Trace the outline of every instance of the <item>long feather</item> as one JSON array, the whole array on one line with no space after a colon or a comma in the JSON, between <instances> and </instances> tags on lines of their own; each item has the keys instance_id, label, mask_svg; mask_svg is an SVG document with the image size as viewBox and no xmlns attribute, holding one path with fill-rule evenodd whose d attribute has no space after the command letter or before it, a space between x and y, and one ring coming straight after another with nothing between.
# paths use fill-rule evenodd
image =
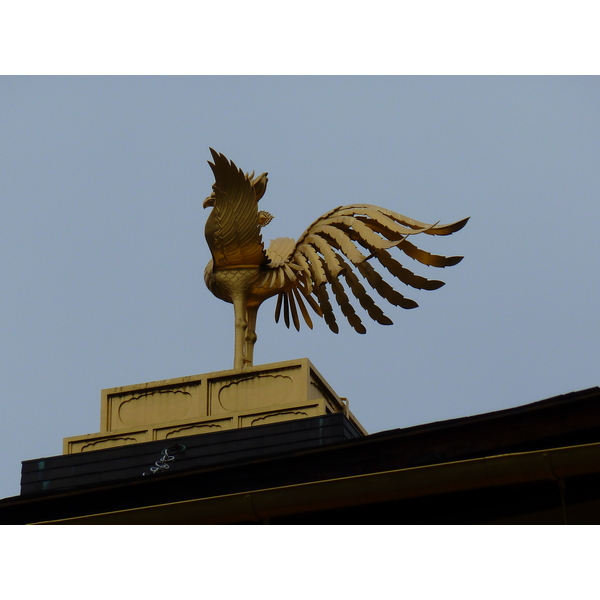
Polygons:
<instances>
[{"instance_id":1,"label":"long feather","mask_svg":"<svg viewBox=\"0 0 600 600\"><path fill-rule=\"evenodd\" d=\"M297 241L297 247L304 242L304 238L310 233L312 232L313 228L318 226L332 215L337 211L343 207L339 206L329 211L312 222L309 226L300 237Z\"/></svg>"},{"instance_id":2,"label":"long feather","mask_svg":"<svg viewBox=\"0 0 600 600\"><path fill-rule=\"evenodd\" d=\"M360 334L365 334L366 330L360 318L356 313L350 302L344 289L338 278L332 276L330 279L331 286L337 301L344 315L347 319L350 325Z\"/></svg>"},{"instance_id":3,"label":"long feather","mask_svg":"<svg viewBox=\"0 0 600 600\"><path fill-rule=\"evenodd\" d=\"M279 322L282 304L284 293L277 294L278 295L275 313L275 322L277 323Z\"/></svg>"},{"instance_id":4,"label":"long feather","mask_svg":"<svg viewBox=\"0 0 600 600\"><path fill-rule=\"evenodd\" d=\"M277 273L277 285L278 289L282 289L284 287L285 283L285 271L284 267L279 267L276 269Z\"/></svg>"},{"instance_id":5,"label":"long feather","mask_svg":"<svg viewBox=\"0 0 600 600\"><path fill-rule=\"evenodd\" d=\"M275 281L277 269L271 269L268 274L268 278L265 285L263 286L267 289L272 289Z\"/></svg>"},{"instance_id":6,"label":"long feather","mask_svg":"<svg viewBox=\"0 0 600 600\"><path fill-rule=\"evenodd\" d=\"M387 227L375 220L370 218L361 216L357 216L356 218L367 226L374 231L380 234L389 240L394 241L400 241L409 234L404 232L396 231L393 229ZM415 231L410 233L416 233Z\"/></svg>"},{"instance_id":7,"label":"long feather","mask_svg":"<svg viewBox=\"0 0 600 600\"><path fill-rule=\"evenodd\" d=\"M419 305L414 301L407 298L392 288L375 270L369 262L365 261L357 266L360 272L368 282L379 294L382 297L392 304L407 309L415 308Z\"/></svg>"},{"instance_id":8,"label":"long feather","mask_svg":"<svg viewBox=\"0 0 600 600\"><path fill-rule=\"evenodd\" d=\"M356 247L352 241L344 231L330 225L319 225L312 230L312 234L321 236L331 245L342 252L349 260L355 264L366 260L366 256L361 253Z\"/></svg>"},{"instance_id":9,"label":"long feather","mask_svg":"<svg viewBox=\"0 0 600 600\"><path fill-rule=\"evenodd\" d=\"M316 287L316 292L323 315L324 318L331 331L335 333L339 333L339 328L336 321L326 288L325 283Z\"/></svg>"},{"instance_id":10,"label":"long feather","mask_svg":"<svg viewBox=\"0 0 600 600\"><path fill-rule=\"evenodd\" d=\"M308 294L312 293L312 281L311 277L310 268L308 262L305 258L299 251L294 254L294 260L302 270L300 272L302 281L306 285Z\"/></svg>"},{"instance_id":11,"label":"long feather","mask_svg":"<svg viewBox=\"0 0 600 600\"><path fill-rule=\"evenodd\" d=\"M339 207L345 209L352 209L358 212L365 210L374 210L389 217L395 221L413 229L424 229L427 235L432 235L445 236L457 232L465 226L469 219L469 217L456 222L448 224L430 224L412 219L401 214L382 207L366 204L355 204L344 207Z\"/></svg>"},{"instance_id":12,"label":"long feather","mask_svg":"<svg viewBox=\"0 0 600 600\"><path fill-rule=\"evenodd\" d=\"M323 317L322 311L319 305L315 299L312 294L316 291L313 289L310 293L300 285L298 287L303 294L304 298L319 317Z\"/></svg>"},{"instance_id":13,"label":"long feather","mask_svg":"<svg viewBox=\"0 0 600 600\"><path fill-rule=\"evenodd\" d=\"M289 305L288 298L287 294L283 293L282 295L283 297L284 319L285 324L288 329L290 327L289 310Z\"/></svg>"},{"instance_id":14,"label":"long feather","mask_svg":"<svg viewBox=\"0 0 600 600\"><path fill-rule=\"evenodd\" d=\"M332 225L346 232L351 231L355 232L368 246L380 249L387 249L396 245L396 241L390 241L383 238L374 232L358 219L343 216L341 217L333 216L323 222L322 225Z\"/></svg>"},{"instance_id":15,"label":"long feather","mask_svg":"<svg viewBox=\"0 0 600 600\"><path fill-rule=\"evenodd\" d=\"M337 276L337 275L341 269L338 262L335 254L330 245L324 239L317 235L312 234L305 237L305 243L313 245L319 253L320 252L324 258L324 264L330 268L326 279Z\"/></svg>"},{"instance_id":16,"label":"long feather","mask_svg":"<svg viewBox=\"0 0 600 600\"><path fill-rule=\"evenodd\" d=\"M410 257L425 265L441 268L458 264L463 258L462 256L446 257L438 255L434 255L420 249L407 240L405 240L397 246L406 254Z\"/></svg>"},{"instance_id":17,"label":"long feather","mask_svg":"<svg viewBox=\"0 0 600 600\"><path fill-rule=\"evenodd\" d=\"M423 232L435 226L426 224L422 227L406 227L400 224L395 220L391 218L382 211L373 207L360 210L360 213L349 206L347 209L339 211L335 216L353 216L373 229L370 224L375 224L383 230L387 230L401 235L410 235Z\"/></svg>"},{"instance_id":18,"label":"long feather","mask_svg":"<svg viewBox=\"0 0 600 600\"><path fill-rule=\"evenodd\" d=\"M368 250L371 254L364 259L367 260L378 250L383 250L383 248L379 248L373 245L354 229L350 229L346 231L347 236L355 243L357 243ZM391 247L400 243L402 243L402 240L399 241L401 242L395 241L389 246ZM361 263L355 263L357 265Z\"/></svg>"},{"instance_id":19,"label":"long feather","mask_svg":"<svg viewBox=\"0 0 600 600\"><path fill-rule=\"evenodd\" d=\"M313 323L307 310L303 300L302 296L296 288L292 288L291 291L294 295L303 317L307 325L311 329L313 329Z\"/></svg>"},{"instance_id":20,"label":"long feather","mask_svg":"<svg viewBox=\"0 0 600 600\"><path fill-rule=\"evenodd\" d=\"M303 243L302 245L298 247L298 253L302 254L308 261L313 282L315 284L319 286L326 282L326 278L324 270L322 266L320 257L312 247L310 244Z\"/></svg>"},{"instance_id":21,"label":"long feather","mask_svg":"<svg viewBox=\"0 0 600 600\"><path fill-rule=\"evenodd\" d=\"M292 320L297 331L301 330L300 329L300 324L296 304L294 299L294 295L289 291L286 295L289 301L290 308L291 310Z\"/></svg>"},{"instance_id":22,"label":"long feather","mask_svg":"<svg viewBox=\"0 0 600 600\"><path fill-rule=\"evenodd\" d=\"M353 294L358 300L361 305L372 319L382 325L390 325L394 323L385 315L381 309L369 295L349 265L342 259L339 259L345 267L341 273L347 282Z\"/></svg>"},{"instance_id":23,"label":"long feather","mask_svg":"<svg viewBox=\"0 0 600 600\"><path fill-rule=\"evenodd\" d=\"M461 220L454 223L450 224L437 225L429 230L424 232L429 235L446 236L456 232L462 229L466 225L470 218L471 217L466 218Z\"/></svg>"},{"instance_id":24,"label":"long feather","mask_svg":"<svg viewBox=\"0 0 600 600\"><path fill-rule=\"evenodd\" d=\"M429 280L423 277L416 275L404 267L397 261L385 250L377 250L374 254L383 266L395 277L399 279L404 283L416 289L431 290L437 289L445 285L444 282L436 280Z\"/></svg>"},{"instance_id":25,"label":"long feather","mask_svg":"<svg viewBox=\"0 0 600 600\"><path fill-rule=\"evenodd\" d=\"M290 265L287 264L287 263L283 265L283 269L285 270L285 274L288 280L293 283L297 278L297 277Z\"/></svg>"}]
</instances>

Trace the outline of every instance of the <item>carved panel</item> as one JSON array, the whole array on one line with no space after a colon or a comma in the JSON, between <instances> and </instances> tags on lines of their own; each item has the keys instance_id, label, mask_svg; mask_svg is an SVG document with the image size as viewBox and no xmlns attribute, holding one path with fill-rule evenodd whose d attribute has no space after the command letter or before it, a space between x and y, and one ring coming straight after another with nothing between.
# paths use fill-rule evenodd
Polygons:
<instances>
[{"instance_id":1,"label":"carved panel","mask_svg":"<svg viewBox=\"0 0 600 600\"><path fill-rule=\"evenodd\" d=\"M319 414L317 406L309 406L290 410L283 410L274 412L250 415L245 416L241 418L241 427L246 427L281 422L291 420L299 419Z\"/></svg>"},{"instance_id":2,"label":"carved panel","mask_svg":"<svg viewBox=\"0 0 600 600\"><path fill-rule=\"evenodd\" d=\"M111 430L174 421L196 416L192 410L193 400L191 392L181 389L167 389L169 388L135 392L126 395L112 396L110 400L112 407Z\"/></svg>"},{"instance_id":3,"label":"carved panel","mask_svg":"<svg viewBox=\"0 0 600 600\"><path fill-rule=\"evenodd\" d=\"M204 433L220 431L232 428L232 419L221 419L223 420L200 423L189 424L172 428L161 429L156 431L156 439L168 439Z\"/></svg>"},{"instance_id":4,"label":"carved panel","mask_svg":"<svg viewBox=\"0 0 600 600\"><path fill-rule=\"evenodd\" d=\"M267 373L244 378L239 378L221 382L213 388L213 394L216 393L217 402L212 405L216 408L230 412L235 412L257 408L264 408L289 403L295 400L296 391L294 385L294 381L291 376L278 373Z\"/></svg>"},{"instance_id":5,"label":"carved panel","mask_svg":"<svg viewBox=\"0 0 600 600\"><path fill-rule=\"evenodd\" d=\"M109 448L127 445L136 443L146 441L146 436L145 432L140 434L115 437L105 438L90 441L86 443L79 442L81 445L78 449L75 445L75 443L71 445L72 450L71 453L82 452Z\"/></svg>"}]
</instances>

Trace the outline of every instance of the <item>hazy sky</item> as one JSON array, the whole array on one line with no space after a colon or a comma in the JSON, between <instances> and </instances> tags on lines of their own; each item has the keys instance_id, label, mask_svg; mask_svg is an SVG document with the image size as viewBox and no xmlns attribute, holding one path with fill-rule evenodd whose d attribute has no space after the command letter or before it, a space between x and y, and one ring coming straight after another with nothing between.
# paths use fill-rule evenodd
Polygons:
<instances>
[{"instance_id":1,"label":"hazy sky","mask_svg":"<svg viewBox=\"0 0 600 600\"><path fill-rule=\"evenodd\" d=\"M594 77L6 77L0 78L1 330L0 498L19 494L20 461L62 453L62 438L99 431L100 389L229 369L233 360L233 310L206 290L202 275L210 255L202 233L207 215L201 201L211 192L210 145L248 171L269 171L269 187L260 207L276 215L262 237L298 237L313 220L337 205L363 202L380 205L419 220L449 222L471 216L467 227L451 236L412 239L429 252L466 257L459 265L442 271L405 260L419 274L447 282L437 292L409 291L420 308L408 311L380 303L395 325L383 328L365 316L366 336L357 335L340 317L341 333L333 335L322 320L299 333L273 321L274 299L260 308L255 365L307 356L340 396L348 397L352 411L370 433L513 407L599 384L600 322L598 317L600 237L600 78Z\"/></svg>"}]
</instances>

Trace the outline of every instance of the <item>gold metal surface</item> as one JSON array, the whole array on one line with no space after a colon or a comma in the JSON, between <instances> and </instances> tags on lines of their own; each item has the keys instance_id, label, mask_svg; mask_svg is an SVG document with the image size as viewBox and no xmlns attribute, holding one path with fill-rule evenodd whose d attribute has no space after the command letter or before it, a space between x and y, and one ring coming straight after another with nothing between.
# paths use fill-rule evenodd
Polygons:
<instances>
[{"instance_id":1,"label":"gold metal surface","mask_svg":"<svg viewBox=\"0 0 600 600\"><path fill-rule=\"evenodd\" d=\"M410 287L426 290L438 289L445 283L416 275L391 256L388 250L395 247L411 258L425 265L443 268L457 264L463 258L433 255L418 248L407 238L420 233L441 236L449 235L463 228L469 218L443 225L420 222L390 210L369 204L355 204L335 208L313 222L297 241L287 237L272 240L268 249L264 248L260 231L274 216L258 209L258 202L265 193L268 179L266 172L254 179L254 174L245 174L223 155L210 148L214 162L209 162L215 177L212 194L205 199L203 206L212 208L205 227L205 234L212 256L204 272L205 284L217 298L233 304L235 325L234 370L252 366L254 347L257 338L255 329L257 312L262 302L273 296L278 296L274 319L278 322L282 312L287 328L292 323L298 331L302 318L311 329L313 325L307 305L337 334L338 326L329 295L329 289L350 325L359 333L366 333L366 329L351 303L347 293L347 288L371 318L382 325L393 324L366 291L357 273L383 298L393 305L408 309L418 307L417 303L394 290L375 269L371 262L374 258L392 275Z\"/></svg>"},{"instance_id":2,"label":"gold metal surface","mask_svg":"<svg viewBox=\"0 0 600 600\"><path fill-rule=\"evenodd\" d=\"M106 389L102 390L100 432L68 437L63 439L63 454L73 454L163 439L172 439L185 436L229 430L342 412L363 435L368 434L349 409L348 399L339 397L312 363L304 358L247 368L243 370L229 370Z\"/></svg>"}]
</instances>

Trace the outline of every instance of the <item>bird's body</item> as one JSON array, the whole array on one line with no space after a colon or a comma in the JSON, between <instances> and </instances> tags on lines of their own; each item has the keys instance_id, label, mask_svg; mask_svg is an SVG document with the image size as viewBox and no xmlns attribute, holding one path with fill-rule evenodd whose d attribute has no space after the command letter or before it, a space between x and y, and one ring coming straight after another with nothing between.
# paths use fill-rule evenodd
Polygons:
<instances>
[{"instance_id":1,"label":"bird's body","mask_svg":"<svg viewBox=\"0 0 600 600\"><path fill-rule=\"evenodd\" d=\"M407 240L408 236L423 233L430 235L449 235L463 227L468 219L447 225L426 224L374 205L360 204L337 207L313 222L296 242L291 238L277 238L265 251L260 231L272 218L271 214L258 210L258 202L266 190L267 173L256 177L245 174L221 154L211 149L214 163L209 163L215 175L213 193L204 201L204 207L214 207L206 223L205 234L212 256L204 275L207 287L216 297L233 304L235 316L235 341L234 368L239 369L252 365L257 311L262 302L273 296L278 296L275 318L279 320L282 308L287 327L292 323L299 330L301 316L309 327L313 326L306 304L310 305L316 314L323 317L331 330L337 333L338 327L327 289L329 285L348 323L359 333L366 333L365 328L350 301L341 279L371 318L383 325L393 324L367 293L355 270L390 304L412 309L418 305L392 288L371 265L370 260L374 257L394 276L411 287L432 290L444 285L442 281L429 280L414 274L394 259L387 251L395 246L415 260L429 266L444 267L456 264L463 258L432 255L419 249ZM358 246L369 251L366 256Z\"/></svg>"}]
</instances>

